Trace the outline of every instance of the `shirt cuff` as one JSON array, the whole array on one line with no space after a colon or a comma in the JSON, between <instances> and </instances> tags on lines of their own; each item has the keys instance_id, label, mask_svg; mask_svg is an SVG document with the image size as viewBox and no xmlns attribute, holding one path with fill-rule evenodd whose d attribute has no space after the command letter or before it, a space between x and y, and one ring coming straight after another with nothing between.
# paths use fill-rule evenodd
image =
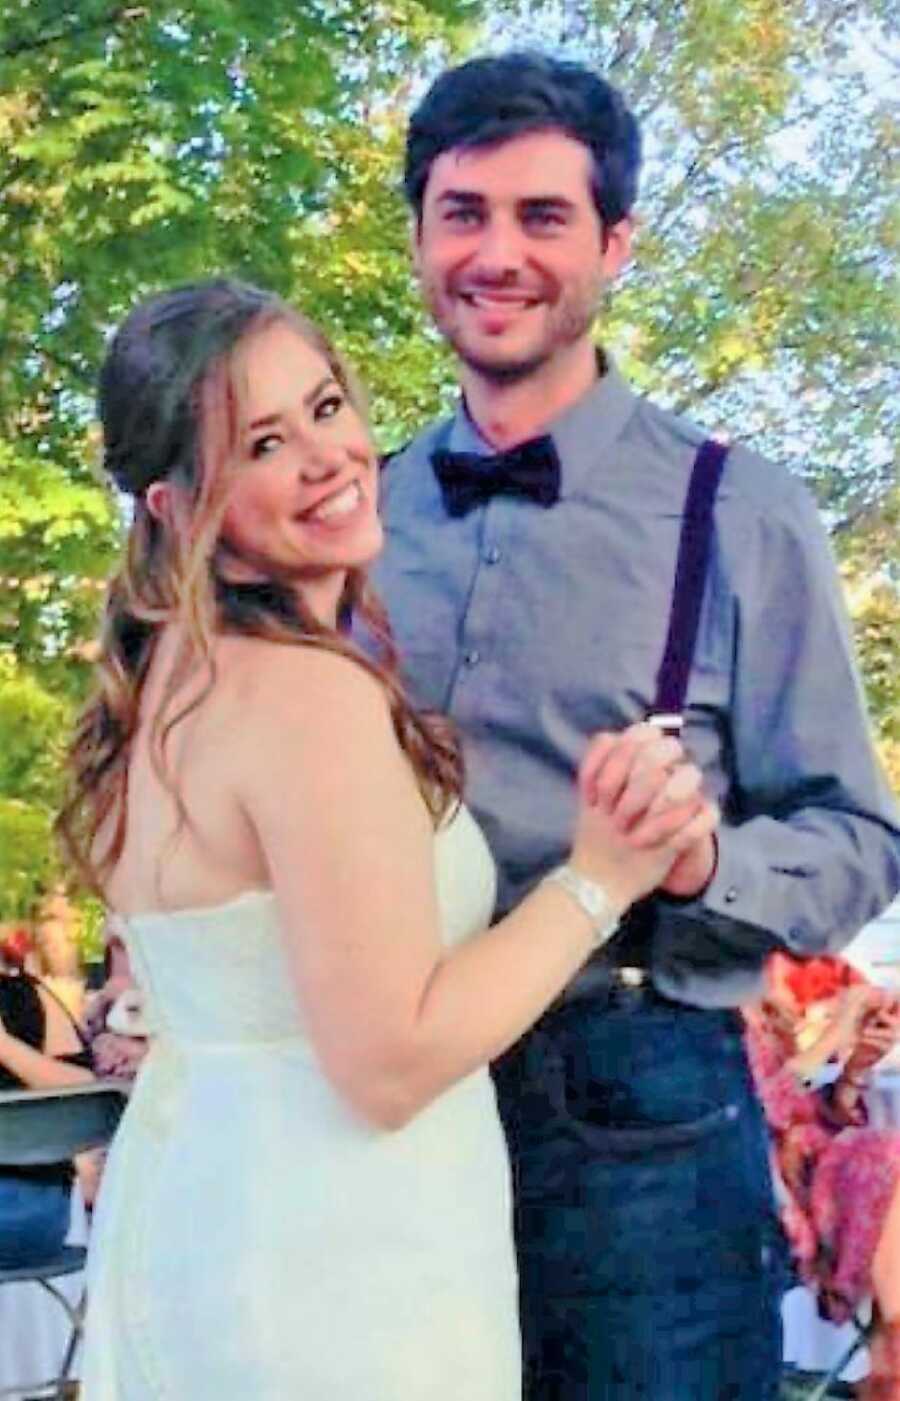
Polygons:
<instances>
[{"instance_id":1,"label":"shirt cuff","mask_svg":"<svg viewBox=\"0 0 900 1401\"><path fill-rule=\"evenodd\" d=\"M822 928L814 920L811 890L816 869L789 862L780 863L776 852L754 840L754 835L745 826L721 830L718 870L701 903L713 915L753 927L768 937L771 948L785 948L801 957L822 952Z\"/></svg>"},{"instance_id":2,"label":"shirt cuff","mask_svg":"<svg viewBox=\"0 0 900 1401\"><path fill-rule=\"evenodd\" d=\"M760 892L767 882L761 879L739 829L724 827L717 832L717 857L715 870L703 894L685 899L674 898L663 892L658 893L660 901L671 910L675 918L687 918L693 923L708 926L711 931L723 936L728 945L756 955L763 955L782 945L781 935L766 926L764 911L761 907ZM771 892L762 898L768 905Z\"/></svg>"}]
</instances>

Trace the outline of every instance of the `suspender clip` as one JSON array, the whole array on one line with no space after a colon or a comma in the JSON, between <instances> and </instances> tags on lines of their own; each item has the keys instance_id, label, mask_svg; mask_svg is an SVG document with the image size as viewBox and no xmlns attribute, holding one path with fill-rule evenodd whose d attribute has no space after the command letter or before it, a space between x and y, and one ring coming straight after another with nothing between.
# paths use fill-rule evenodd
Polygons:
<instances>
[{"instance_id":1,"label":"suspender clip","mask_svg":"<svg viewBox=\"0 0 900 1401\"><path fill-rule=\"evenodd\" d=\"M647 722L661 730L667 737L680 738L684 725L684 716L679 713L672 713L656 712L647 717Z\"/></svg>"}]
</instances>

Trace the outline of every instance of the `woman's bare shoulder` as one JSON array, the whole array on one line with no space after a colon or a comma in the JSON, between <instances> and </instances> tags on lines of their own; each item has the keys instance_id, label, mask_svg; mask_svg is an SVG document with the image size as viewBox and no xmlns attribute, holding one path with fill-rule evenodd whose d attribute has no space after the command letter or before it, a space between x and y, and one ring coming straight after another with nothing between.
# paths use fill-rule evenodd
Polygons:
<instances>
[{"instance_id":1,"label":"woman's bare shoulder","mask_svg":"<svg viewBox=\"0 0 900 1401\"><path fill-rule=\"evenodd\" d=\"M268 845L297 830L314 814L320 828L324 811L350 812L366 822L366 794L375 793L382 809L390 805L393 793L406 805L416 787L394 725L387 692L380 680L351 657L318 647L273 646L247 651L240 678L233 681L234 706L233 719L223 732L221 750L227 753L235 793ZM302 804L290 800L297 794L305 795Z\"/></svg>"},{"instance_id":2,"label":"woman's bare shoulder","mask_svg":"<svg viewBox=\"0 0 900 1401\"><path fill-rule=\"evenodd\" d=\"M313 644L280 644L254 638L227 638L217 653L223 717L246 733L250 728L275 727L286 741L290 732L302 732L308 739L312 734L326 735L353 723L381 728L389 723L389 706L386 688L362 663L351 656Z\"/></svg>"}]
</instances>

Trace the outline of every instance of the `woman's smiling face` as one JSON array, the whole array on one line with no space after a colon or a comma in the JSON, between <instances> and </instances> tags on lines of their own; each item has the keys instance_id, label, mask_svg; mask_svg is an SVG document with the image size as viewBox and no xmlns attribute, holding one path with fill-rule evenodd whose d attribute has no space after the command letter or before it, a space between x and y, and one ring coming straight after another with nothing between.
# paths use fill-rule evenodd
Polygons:
<instances>
[{"instance_id":1,"label":"woman's smiling face","mask_svg":"<svg viewBox=\"0 0 900 1401\"><path fill-rule=\"evenodd\" d=\"M229 555L229 574L247 578L276 577L295 586L307 607L322 621L333 625L347 570L368 565L381 550L383 535L377 512L377 461L367 428L324 356L287 321L276 321L251 334L235 355L234 371L241 381L239 439L236 468L227 499L220 537Z\"/></svg>"}]
</instances>

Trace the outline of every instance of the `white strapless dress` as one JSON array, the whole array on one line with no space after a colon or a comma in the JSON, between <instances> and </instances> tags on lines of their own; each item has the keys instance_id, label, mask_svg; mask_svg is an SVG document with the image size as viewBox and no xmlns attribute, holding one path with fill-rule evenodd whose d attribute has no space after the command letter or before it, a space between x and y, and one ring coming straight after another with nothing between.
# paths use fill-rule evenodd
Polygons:
<instances>
[{"instance_id":1,"label":"white strapless dress","mask_svg":"<svg viewBox=\"0 0 900 1401\"><path fill-rule=\"evenodd\" d=\"M520 1352L508 1161L489 1072L484 1068L457 1083L399 1132L376 1131L349 1110L324 1077L304 1028L290 980L275 900L260 890L213 908L140 916L129 921L127 940L135 976L144 991L157 1033L140 1073L107 1163L91 1243L88 1323L82 1373L82 1401L459 1401L519 1401ZM464 809L435 839L437 882L446 942L453 944L487 925L494 897L494 866L475 820Z\"/></svg>"}]
</instances>

